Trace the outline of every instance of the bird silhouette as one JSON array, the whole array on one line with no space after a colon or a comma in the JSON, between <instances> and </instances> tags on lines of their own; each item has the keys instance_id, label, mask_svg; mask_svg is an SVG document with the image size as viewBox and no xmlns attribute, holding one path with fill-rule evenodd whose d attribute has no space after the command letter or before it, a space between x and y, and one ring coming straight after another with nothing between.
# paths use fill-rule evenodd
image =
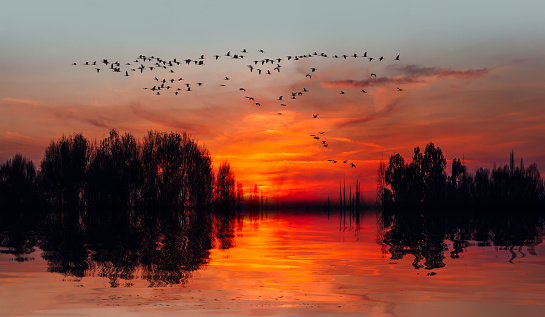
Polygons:
<instances>
[{"instance_id":1,"label":"bird silhouette","mask_svg":"<svg viewBox=\"0 0 545 317\"><path fill-rule=\"evenodd\" d=\"M361 89L361 92L365 93L367 92L363 89Z\"/></svg>"},{"instance_id":2,"label":"bird silhouette","mask_svg":"<svg viewBox=\"0 0 545 317\"><path fill-rule=\"evenodd\" d=\"M356 165L352 163L350 163L350 166L354 168L356 168Z\"/></svg>"},{"instance_id":3,"label":"bird silhouette","mask_svg":"<svg viewBox=\"0 0 545 317\"><path fill-rule=\"evenodd\" d=\"M399 61L400 59L400 55L396 55L398 56L394 59L397 60Z\"/></svg>"},{"instance_id":4,"label":"bird silhouette","mask_svg":"<svg viewBox=\"0 0 545 317\"><path fill-rule=\"evenodd\" d=\"M279 96L279 98L277 100L281 101L283 97L284 96Z\"/></svg>"},{"instance_id":5,"label":"bird silhouette","mask_svg":"<svg viewBox=\"0 0 545 317\"><path fill-rule=\"evenodd\" d=\"M247 91L246 90L245 88L239 88L239 90L243 91Z\"/></svg>"},{"instance_id":6,"label":"bird silhouette","mask_svg":"<svg viewBox=\"0 0 545 317\"><path fill-rule=\"evenodd\" d=\"M313 113L313 118L317 118L318 114L316 114L314 115Z\"/></svg>"},{"instance_id":7,"label":"bird silhouette","mask_svg":"<svg viewBox=\"0 0 545 317\"><path fill-rule=\"evenodd\" d=\"M369 76L376 77L378 76L374 73L370 73L372 74Z\"/></svg>"},{"instance_id":8,"label":"bird silhouette","mask_svg":"<svg viewBox=\"0 0 545 317\"><path fill-rule=\"evenodd\" d=\"M306 74L305 78L306 77L309 77L311 80L312 76L310 74Z\"/></svg>"},{"instance_id":9,"label":"bird silhouette","mask_svg":"<svg viewBox=\"0 0 545 317\"><path fill-rule=\"evenodd\" d=\"M398 91L402 91L404 90L398 87L397 88Z\"/></svg>"},{"instance_id":10,"label":"bird silhouette","mask_svg":"<svg viewBox=\"0 0 545 317\"><path fill-rule=\"evenodd\" d=\"M260 103L256 103L255 102L256 106L261 106L261 104Z\"/></svg>"}]
</instances>

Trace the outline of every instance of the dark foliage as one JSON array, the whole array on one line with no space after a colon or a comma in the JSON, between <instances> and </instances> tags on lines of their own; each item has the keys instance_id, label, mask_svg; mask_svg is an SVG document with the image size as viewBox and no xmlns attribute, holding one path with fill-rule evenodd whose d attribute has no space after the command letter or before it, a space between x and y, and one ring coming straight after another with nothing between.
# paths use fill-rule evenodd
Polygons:
<instances>
[{"instance_id":1,"label":"dark foliage","mask_svg":"<svg viewBox=\"0 0 545 317\"><path fill-rule=\"evenodd\" d=\"M121 135L114 129L101 142L90 143L81 133L68 137L63 137L53 142L46 148L44 158L40 165L41 169L37 172L34 164L18 154L11 160L0 166L0 207L4 209L9 207L42 206L60 208L91 208L107 217L109 208L126 209L137 207L156 208L189 208L206 209L212 207L212 202L224 206L235 206L234 184L235 179L228 163L222 162L216 182L213 175L211 158L207 149L201 146L187 134L157 132L151 131L140 141L129 133Z\"/></svg>"},{"instance_id":2,"label":"dark foliage","mask_svg":"<svg viewBox=\"0 0 545 317\"><path fill-rule=\"evenodd\" d=\"M536 164L531 164L528 168L524 168L522 161L520 167L515 167L512 152L510 166L497 167L491 171L481 168L477 169L474 176L469 174L466 167L458 158L453 159L451 173L447 178L446 171L446 161L439 147L435 147L433 143L428 143L423 156L418 146L414 150L414 155L411 163L406 164L402 156L397 154L391 156L387 167L380 165L378 173L379 177L377 193L377 200L381 202L384 207L427 207L448 206L455 208L462 206L470 207L511 208L515 206L533 207L545 207L545 195L544 184Z\"/></svg>"}]
</instances>

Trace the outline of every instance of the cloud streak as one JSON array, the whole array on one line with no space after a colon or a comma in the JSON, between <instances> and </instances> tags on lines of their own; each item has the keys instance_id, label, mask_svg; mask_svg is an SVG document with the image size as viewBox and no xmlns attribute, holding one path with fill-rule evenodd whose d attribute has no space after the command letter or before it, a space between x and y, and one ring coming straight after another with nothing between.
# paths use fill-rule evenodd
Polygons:
<instances>
[{"instance_id":1,"label":"cloud streak","mask_svg":"<svg viewBox=\"0 0 545 317\"><path fill-rule=\"evenodd\" d=\"M372 78L361 80L343 80L327 82L322 82L322 86L327 88L332 87L350 87L354 88L367 87L378 87L393 84L399 85L402 84L426 83L434 79L440 80L453 79L472 79L484 77L490 73L493 68L468 69L462 70L444 69L433 67L423 67L416 65L407 65L403 66L394 65L387 68L400 74L397 76Z\"/></svg>"}]
</instances>

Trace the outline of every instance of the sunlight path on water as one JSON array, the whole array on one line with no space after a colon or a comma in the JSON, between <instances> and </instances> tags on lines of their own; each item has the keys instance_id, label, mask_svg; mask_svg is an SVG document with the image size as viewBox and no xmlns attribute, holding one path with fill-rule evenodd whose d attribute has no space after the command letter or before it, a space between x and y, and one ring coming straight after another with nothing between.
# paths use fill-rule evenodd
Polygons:
<instances>
[{"instance_id":1,"label":"sunlight path on water","mask_svg":"<svg viewBox=\"0 0 545 317\"><path fill-rule=\"evenodd\" d=\"M530 255L526 249L518 248L519 256L513 259L509 250L492 246L482 247L467 247L458 259L447 256L453 248L453 241L445 240L444 267L437 269L414 269L414 255L409 254L400 259L392 259L388 248L382 241L385 232L378 223L374 213L364 215L358 220L341 222L338 215L302 213L294 214L266 214L246 215L236 226L233 244L229 249L222 250L217 248L210 250L210 262L192 274L186 284L166 287L150 287L149 282L136 278L114 288L110 287L111 280L100 276L73 277L46 272L47 264L38 250L29 255L35 260L18 263L8 254L0 254L0 316L167 316L176 315L199 316L298 316L305 315L328 316L372 316L376 317L427 316L540 316L545 305L545 279L543 275L545 247L538 245L534 248L536 255Z\"/></svg>"}]
</instances>

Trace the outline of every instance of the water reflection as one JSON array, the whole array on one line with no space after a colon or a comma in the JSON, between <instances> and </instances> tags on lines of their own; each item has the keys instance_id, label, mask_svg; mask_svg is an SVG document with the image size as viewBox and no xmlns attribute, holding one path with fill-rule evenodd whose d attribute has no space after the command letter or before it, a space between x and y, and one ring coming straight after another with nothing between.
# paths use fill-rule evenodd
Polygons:
<instances>
[{"instance_id":1,"label":"water reflection","mask_svg":"<svg viewBox=\"0 0 545 317\"><path fill-rule=\"evenodd\" d=\"M48 271L78 278L87 277L107 277L110 287L131 286L134 280L145 280L151 288L188 283L194 272L210 263L210 249L229 250L236 246L237 234L243 230L243 216L234 210L129 210L123 213L118 210L103 209L90 212L85 210L68 210L47 212L42 218L32 217L22 217L0 222L0 245L2 253L12 254L14 261L23 262L33 260L32 254L39 248L43 251L42 256L47 262ZM424 269L429 275L433 275L446 265L447 257L457 260L471 247L493 246L509 252L511 264L516 259L536 254L535 247L542 243L544 228L543 215L534 213L506 214L502 213L468 212L458 213L446 212L382 211L377 213L378 228L376 240L385 256L390 258L385 264L395 264L407 257L411 257L413 269ZM320 218L335 226L340 223L339 235L353 231L358 242L360 230L365 226L363 213L354 211L339 213L338 221L329 211L319 214L304 213L288 219L295 221ZM247 211L245 216L253 230L259 234L260 225L268 216L261 212ZM319 229L312 228L312 235L319 237ZM299 230L309 230L302 221ZM298 240L310 237L294 235ZM325 232L325 227L323 234L332 235L336 233ZM274 216L282 218L282 213Z\"/></svg>"},{"instance_id":2,"label":"water reflection","mask_svg":"<svg viewBox=\"0 0 545 317\"><path fill-rule=\"evenodd\" d=\"M377 241L382 247L383 252L391 254L391 260L400 260L409 255L415 257L412 266L416 269L422 269L431 270L444 268L446 255L453 259L458 259L467 248L473 246L495 246L502 250L508 250L511 255L509 262L513 263L514 258L524 257L528 254L536 255L535 247L541 243L544 230L544 219L541 214L528 212L514 213L466 212L447 212L381 211L379 218L379 225L381 229ZM446 245L449 240L452 244L451 249Z\"/></svg>"},{"instance_id":3,"label":"water reflection","mask_svg":"<svg viewBox=\"0 0 545 317\"><path fill-rule=\"evenodd\" d=\"M216 240L219 249L228 249L234 245L236 214L231 211L214 212L194 210L189 211L169 210L133 210L126 212L104 209L90 213L82 210L56 211L48 215L45 221L39 224L24 222L11 223L8 227L3 225L0 242L4 253L11 253L17 261L30 260L26 255L31 254L38 246L43 252L42 257L47 261L48 271L76 277L98 276L108 278L111 287L131 285L131 280L140 279L148 281L151 287L186 283L194 271L209 262L209 252Z\"/></svg>"}]
</instances>

